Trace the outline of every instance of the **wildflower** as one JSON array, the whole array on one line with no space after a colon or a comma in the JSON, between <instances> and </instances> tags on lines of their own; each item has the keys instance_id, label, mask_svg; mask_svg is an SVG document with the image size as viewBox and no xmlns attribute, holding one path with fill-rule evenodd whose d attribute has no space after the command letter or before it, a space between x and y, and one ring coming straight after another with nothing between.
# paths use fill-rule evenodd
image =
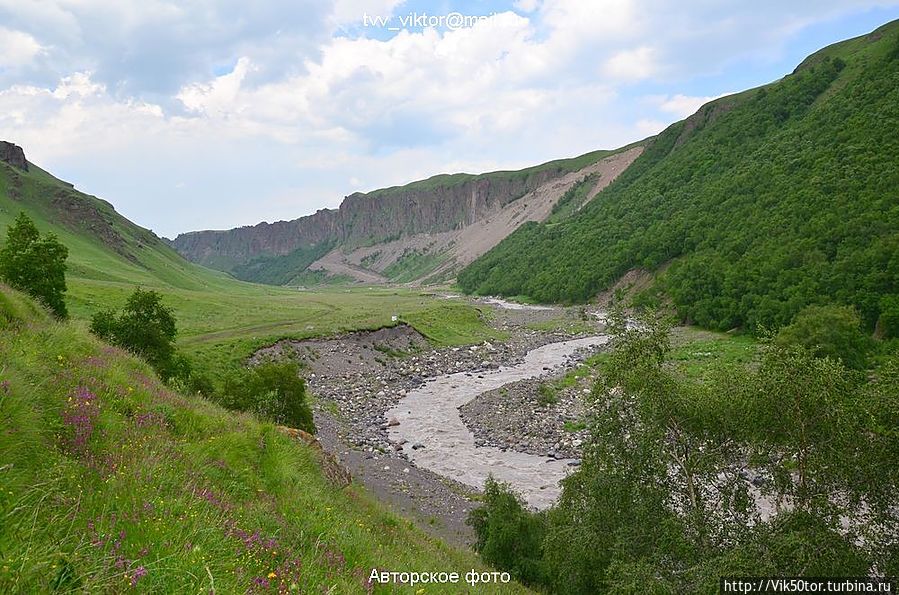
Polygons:
<instances>
[{"instance_id":1,"label":"wildflower","mask_svg":"<svg viewBox=\"0 0 899 595\"><path fill-rule=\"evenodd\" d=\"M277 577L277 573L273 571L266 576L270 579L276 578Z\"/></svg>"},{"instance_id":2,"label":"wildflower","mask_svg":"<svg viewBox=\"0 0 899 595\"><path fill-rule=\"evenodd\" d=\"M147 574L147 570L144 566L140 566L133 572L130 583L132 587L136 585L139 580Z\"/></svg>"}]
</instances>

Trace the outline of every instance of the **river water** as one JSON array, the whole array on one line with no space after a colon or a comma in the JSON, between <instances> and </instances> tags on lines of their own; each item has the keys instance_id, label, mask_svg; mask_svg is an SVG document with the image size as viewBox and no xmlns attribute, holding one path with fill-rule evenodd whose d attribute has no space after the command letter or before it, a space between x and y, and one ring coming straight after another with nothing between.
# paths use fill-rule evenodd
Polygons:
<instances>
[{"instance_id":1,"label":"river water","mask_svg":"<svg viewBox=\"0 0 899 595\"><path fill-rule=\"evenodd\" d=\"M512 486L532 508L545 509L552 505L560 494L559 482L574 468L570 459L557 460L493 447L477 447L472 434L462 421L458 408L483 393L512 382L541 376L553 368L563 365L580 349L605 345L610 338L602 335L544 345L529 352L522 363L476 374L457 373L436 378L409 392L385 417L399 420L399 425L389 428L389 438L394 441L407 440L404 451L416 465L473 487L482 488L489 475ZM415 444L422 444L424 448L412 449Z\"/></svg>"}]
</instances>

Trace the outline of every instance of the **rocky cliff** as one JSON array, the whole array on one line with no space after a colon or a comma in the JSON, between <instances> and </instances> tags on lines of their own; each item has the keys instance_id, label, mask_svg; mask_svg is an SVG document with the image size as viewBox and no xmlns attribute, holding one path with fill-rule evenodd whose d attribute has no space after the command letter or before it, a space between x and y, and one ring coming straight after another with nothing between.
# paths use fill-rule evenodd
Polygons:
<instances>
[{"instance_id":1,"label":"rocky cliff","mask_svg":"<svg viewBox=\"0 0 899 595\"><path fill-rule=\"evenodd\" d=\"M217 269L231 271L234 267L265 256L285 256L295 251L330 242L339 244L344 250L375 244L418 234L439 233L461 229L500 211L503 207L550 181L595 162L607 153L596 152L576 159L562 160L515 172L496 172L480 175L458 174L437 176L408 185L349 195L337 209L327 209L295 220L266 223L224 231L200 231L181 234L171 244L189 260Z\"/></svg>"},{"instance_id":2,"label":"rocky cliff","mask_svg":"<svg viewBox=\"0 0 899 595\"><path fill-rule=\"evenodd\" d=\"M21 170L28 171L28 163L26 159L22 148L12 143L5 141L0 141L0 161L7 163L12 166Z\"/></svg>"}]
</instances>

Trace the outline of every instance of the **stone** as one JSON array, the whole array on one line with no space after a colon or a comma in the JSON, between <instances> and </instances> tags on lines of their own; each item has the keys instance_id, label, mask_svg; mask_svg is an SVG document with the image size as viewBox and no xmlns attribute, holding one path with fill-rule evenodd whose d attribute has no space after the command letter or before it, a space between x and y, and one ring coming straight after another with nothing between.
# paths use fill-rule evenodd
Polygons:
<instances>
[{"instance_id":1,"label":"stone","mask_svg":"<svg viewBox=\"0 0 899 595\"><path fill-rule=\"evenodd\" d=\"M12 143L5 141L0 141L0 160L16 168L24 171L28 171L29 167L22 148Z\"/></svg>"}]
</instances>

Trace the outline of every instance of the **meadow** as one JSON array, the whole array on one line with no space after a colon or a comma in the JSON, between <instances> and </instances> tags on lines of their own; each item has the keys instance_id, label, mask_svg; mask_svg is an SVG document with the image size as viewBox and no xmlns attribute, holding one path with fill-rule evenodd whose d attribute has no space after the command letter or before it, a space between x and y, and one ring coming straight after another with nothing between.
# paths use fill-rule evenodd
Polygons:
<instances>
[{"instance_id":1,"label":"meadow","mask_svg":"<svg viewBox=\"0 0 899 595\"><path fill-rule=\"evenodd\" d=\"M439 543L377 504L356 484L343 489L329 484L319 471L315 451L249 415L226 411L205 399L177 394L158 381L145 362L95 339L76 324L56 322L24 295L0 285L0 418L5 429L0 435L0 517L0 592L314 592L340 593L423 592L410 587L367 585L371 570L416 571L451 571L486 570L474 554ZM459 586L427 586L426 592L458 592ZM526 592L516 585L504 585L500 592Z\"/></svg>"}]
</instances>

